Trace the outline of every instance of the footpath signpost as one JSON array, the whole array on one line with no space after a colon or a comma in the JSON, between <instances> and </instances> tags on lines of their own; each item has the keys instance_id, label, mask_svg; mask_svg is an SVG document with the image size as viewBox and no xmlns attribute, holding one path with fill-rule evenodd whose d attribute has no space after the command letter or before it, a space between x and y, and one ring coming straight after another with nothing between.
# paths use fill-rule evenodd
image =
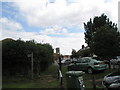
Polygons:
<instances>
[{"instance_id":1,"label":"footpath signpost","mask_svg":"<svg viewBox=\"0 0 120 90\"><path fill-rule=\"evenodd\" d=\"M28 57L31 57L31 79L33 79L33 52L30 54L28 54Z\"/></svg>"}]
</instances>

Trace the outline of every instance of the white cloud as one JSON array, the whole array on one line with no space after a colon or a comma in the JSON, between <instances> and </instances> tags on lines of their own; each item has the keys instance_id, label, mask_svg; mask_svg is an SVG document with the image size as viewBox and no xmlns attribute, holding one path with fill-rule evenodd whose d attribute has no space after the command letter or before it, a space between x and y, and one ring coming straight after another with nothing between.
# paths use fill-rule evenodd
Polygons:
<instances>
[{"instance_id":1,"label":"white cloud","mask_svg":"<svg viewBox=\"0 0 120 90\"><path fill-rule=\"evenodd\" d=\"M2 25L4 30L5 29L12 31L18 30L22 30L22 28L21 24L14 22L16 21L9 20L6 18L0 18L0 22Z\"/></svg>"},{"instance_id":2,"label":"white cloud","mask_svg":"<svg viewBox=\"0 0 120 90\"><path fill-rule=\"evenodd\" d=\"M50 28L46 28L45 30L40 31L40 35L41 34L50 35L48 34L55 35L66 35L68 32L68 30L59 26L54 26Z\"/></svg>"},{"instance_id":3,"label":"white cloud","mask_svg":"<svg viewBox=\"0 0 120 90\"><path fill-rule=\"evenodd\" d=\"M40 27L51 26L57 25L66 26L78 25L82 27L83 27L83 22L87 22L89 19L90 18L96 16L94 15L99 15L103 13L107 14L107 16L115 22L117 23L117 14L118 0L112 0L108 2L108 0L76 0L74 1L79 3L67 3L66 0L57 0L53 3L46 2L49 0L39 0L31 1L31 0L28 2L16 2L15 4L19 9L22 14L25 18L28 24L32 26L36 26Z\"/></svg>"},{"instance_id":4,"label":"white cloud","mask_svg":"<svg viewBox=\"0 0 120 90\"><path fill-rule=\"evenodd\" d=\"M39 35L35 32L27 32L25 31L20 23L14 21L7 18L0 18L0 22L1 26L0 28L2 29L2 37L0 37L0 41L1 40L5 38L9 38L18 39L20 38L24 40L29 40L34 39L39 42L42 42L44 39L47 43L48 42L47 39L50 40L50 37L49 37L45 35Z\"/></svg>"},{"instance_id":5,"label":"white cloud","mask_svg":"<svg viewBox=\"0 0 120 90\"><path fill-rule=\"evenodd\" d=\"M24 22L25 20L30 26L45 27L47 29L40 31L40 34L36 34L36 32L26 32L20 23L10 20L6 18L2 18L0 19L0 23L2 23L2 38L0 38L1 39L8 37L10 37L16 39L20 38L24 40L27 40L34 39L38 42L46 43L50 43L54 48L59 47L62 54L70 54L72 50L73 49L78 50L81 48L82 44L85 44L84 37L84 33L67 33L69 32L65 27L77 26L83 29L83 22L86 22L91 18L95 16L97 16L103 13L105 13L112 21L117 23L118 19L118 0L74 0L71 1L78 2L79 3L66 3L66 0L56 0L55 3L49 3L48 0L20 0L14 3L15 8L17 8L19 9L19 13L22 19L24 18ZM56 35L65 35L65 37L52 37L48 36L49 34ZM17 0L12 0L15 1Z\"/></svg>"},{"instance_id":6,"label":"white cloud","mask_svg":"<svg viewBox=\"0 0 120 90\"><path fill-rule=\"evenodd\" d=\"M12 38L17 39L23 36L27 38L30 38L28 37L33 35L33 33L29 32L25 32L21 24L12 20L11 20L7 18L0 18L0 22L1 26L0 28L2 29L2 37L0 39L8 38ZM28 36L27 37L27 35L28 35Z\"/></svg>"},{"instance_id":7,"label":"white cloud","mask_svg":"<svg viewBox=\"0 0 120 90\"><path fill-rule=\"evenodd\" d=\"M83 44L86 45L84 41L84 33L73 33L69 35L67 36L69 37L61 38L54 38L55 42L54 40L54 45L52 46L56 47L60 47L60 52L62 52L62 54L71 54L73 48L74 49L77 51L80 49Z\"/></svg>"},{"instance_id":8,"label":"white cloud","mask_svg":"<svg viewBox=\"0 0 120 90\"><path fill-rule=\"evenodd\" d=\"M20 23L10 20L6 18L2 18L1 17L0 22L2 25L2 37L0 38L1 40L5 38L9 38L18 39L20 38L24 40L29 40L33 39L37 41L38 42L45 43L49 43L53 46L54 50L56 47L60 47L61 54L71 54L71 52L73 48L77 50L79 50L80 49L82 44L84 44L84 33L66 33L66 37L52 37L45 35L48 33L46 28L45 33L46 34L37 34L34 32L27 32L25 31ZM64 33L68 31L64 28L62 28L58 26L54 26L50 31L50 34L51 33L55 34L54 30L58 31L56 32L60 34L60 32ZM52 29L53 31L52 33L51 31Z\"/></svg>"}]
</instances>

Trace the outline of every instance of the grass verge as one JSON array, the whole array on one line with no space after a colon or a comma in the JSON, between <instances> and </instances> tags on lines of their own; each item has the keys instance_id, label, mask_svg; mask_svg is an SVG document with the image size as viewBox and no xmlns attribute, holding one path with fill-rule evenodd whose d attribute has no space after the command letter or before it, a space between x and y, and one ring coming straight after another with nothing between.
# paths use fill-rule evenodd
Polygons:
<instances>
[{"instance_id":1,"label":"grass verge","mask_svg":"<svg viewBox=\"0 0 120 90\"><path fill-rule=\"evenodd\" d=\"M58 71L59 67L54 65L51 65L45 72L40 74L39 77L35 78L33 79L35 80L30 80L29 78L25 77L4 77L3 75L2 80L3 78L2 87L5 88L60 88L60 81L58 79ZM93 74L88 74L86 73L83 75L84 83L86 87L87 88L91 88L93 87L92 80L93 76L95 77L96 87L98 88L102 88L101 82L102 84L103 77L109 73L116 71L118 70L115 69L110 69L106 70L106 71ZM65 73L67 72L67 68L64 64L62 67L63 81L63 88L67 88L66 85L66 78Z\"/></svg>"}]
</instances>

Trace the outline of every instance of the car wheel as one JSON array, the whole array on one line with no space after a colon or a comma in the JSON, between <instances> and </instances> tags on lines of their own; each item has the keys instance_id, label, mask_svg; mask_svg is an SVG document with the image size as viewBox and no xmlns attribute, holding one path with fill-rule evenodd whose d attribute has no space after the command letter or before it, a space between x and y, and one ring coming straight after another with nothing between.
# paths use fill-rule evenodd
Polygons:
<instances>
[{"instance_id":1,"label":"car wheel","mask_svg":"<svg viewBox=\"0 0 120 90\"><path fill-rule=\"evenodd\" d=\"M89 74L92 74L93 73L93 69L92 68L88 68L88 70L87 70Z\"/></svg>"},{"instance_id":2,"label":"car wheel","mask_svg":"<svg viewBox=\"0 0 120 90\"><path fill-rule=\"evenodd\" d=\"M72 68L68 67L68 71L71 71L71 69Z\"/></svg>"}]
</instances>

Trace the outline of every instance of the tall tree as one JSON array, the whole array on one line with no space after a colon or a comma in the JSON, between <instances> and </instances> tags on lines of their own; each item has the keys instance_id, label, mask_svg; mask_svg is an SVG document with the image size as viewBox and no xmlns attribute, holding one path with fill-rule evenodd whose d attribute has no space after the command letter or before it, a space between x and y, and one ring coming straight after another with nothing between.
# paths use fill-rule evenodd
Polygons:
<instances>
[{"instance_id":1,"label":"tall tree","mask_svg":"<svg viewBox=\"0 0 120 90\"><path fill-rule=\"evenodd\" d=\"M93 39L94 37L94 33L96 33L97 29L107 24L110 28L112 28L117 31L117 26L114 22L113 24L111 20L110 22L108 17L107 19L107 16L103 14L100 16L98 16L94 17L93 22L91 18L90 19L87 23L84 23L85 33L84 32L85 36L85 41L88 45L90 48L92 52L93 50L91 49L95 48L93 46L93 41L94 43Z\"/></svg>"},{"instance_id":2,"label":"tall tree","mask_svg":"<svg viewBox=\"0 0 120 90\"><path fill-rule=\"evenodd\" d=\"M120 46L120 39L119 41L120 34L117 30L117 24L113 23L111 23L113 22L108 19L106 15L102 14L103 15L94 17L93 22L92 19L89 19L91 20L86 23L88 24L84 23L85 33L85 40L88 45L90 48L92 52L93 53L100 57L101 58L111 60L109 59L113 58L119 54Z\"/></svg>"},{"instance_id":3,"label":"tall tree","mask_svg":"<svg viewBox=\"0 0 120 90\"><path fill-rule=\"evenodd\" d=\"M115 58L119 53L119 40L118 42L119 38L118 40L119 33L115 30L106 24L107 25L101 26L103 27L97 28L96 34L95 32L94 35L93 42L94 40L93 45L93 52L98 56L102 58L107 59Z\"/></svg>"}]
</instances>

